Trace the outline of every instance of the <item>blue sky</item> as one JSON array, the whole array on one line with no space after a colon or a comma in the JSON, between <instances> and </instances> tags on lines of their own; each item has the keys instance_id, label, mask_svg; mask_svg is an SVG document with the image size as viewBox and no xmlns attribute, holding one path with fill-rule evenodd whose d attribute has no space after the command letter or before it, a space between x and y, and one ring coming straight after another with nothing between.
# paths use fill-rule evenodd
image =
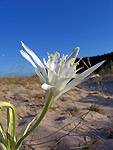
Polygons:
<instances>
[{"instance_id":1,"label":"blue sky","mask_svg":"<svg viewBox=\"0 0 113 150\"><path fill-rule=\"evenodd\" d=\"M80 48L79 56L81 57L88 56L92 56L104 54L109 53L113 51L113 0L0 0L0 56L5 55L5 56L0 58L0 71L2 74L15 73L23 74L26 73L30 74L34 73L32 66L20 55L19 50L23 49L21 45L20 40L21 40L35 52L39 57L42 61L43 56L47 58L47 52L54 53L54 51L58 51L62 54L70 54L75 47L79 46Z\"/></svg>"}]
</instances>

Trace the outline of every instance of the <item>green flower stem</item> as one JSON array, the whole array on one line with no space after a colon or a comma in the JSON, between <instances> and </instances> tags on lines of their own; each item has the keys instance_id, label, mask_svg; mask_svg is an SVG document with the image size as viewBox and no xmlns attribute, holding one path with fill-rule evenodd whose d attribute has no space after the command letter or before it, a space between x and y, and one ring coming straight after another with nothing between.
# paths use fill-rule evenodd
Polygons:
<instances>
[{"instance_id":1,"label":"green flower stem","mask_svg":"<svg viewBox=\"0 0 113 150\"><path fill-rule=\"evenodd\" d=\"M56 98L60 92L59 90L52 99L52 100L49 106L50 108L52 106L55 100L55 96Z\"/></svg>"},{"instance_id":2,"label":"green flower stem","mask_svg":"<svg viewBox=\"0 0 113 150\"><path fill-rule=\"evenodd\" d=\"M18 141L16 149L18 149L18 148L23 140L37 127L40 123L46 114L50 106L50 104L53 94L53 88L51 88L51 90L50 95L46 104L40 116L36 122L31 128L32 129L28 130L28 132Z\"/></svg>"}]
</instances>

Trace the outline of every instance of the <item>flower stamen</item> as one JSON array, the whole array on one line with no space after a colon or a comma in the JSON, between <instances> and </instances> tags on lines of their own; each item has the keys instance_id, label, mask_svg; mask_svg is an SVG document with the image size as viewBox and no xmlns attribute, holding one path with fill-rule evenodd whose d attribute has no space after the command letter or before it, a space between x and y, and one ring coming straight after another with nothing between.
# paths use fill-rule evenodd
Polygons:
<instances>
[{"instance_id":1,"label":"flower stamen","mask_svg":"<svg viewBox=\"0 0 113 150\"><path fill-rule=\"evenodd\" d=\"M63 59L64 59L65 61L68 56L67 54Z\"/></svg>"},{"instance_id":2,"label":"flower stamen","mask_svg":"<svg viewBox=\"0 0 113 150\"><path fill-rule=\"evenodd\" d=\"M70 64L73 65L75 63L73 62L75 58L71 58Z\"/></svg>"},{"instance_id":3,"label":"flower stamen","mask_svg":"<svg viewBox=\"0 0 113 150\"><path fill-rule=\"evenodd\" d=\"M60 59L60 63L62 61L61 57Z\"/></svg>"},{"instance_id":4,"label":"flower stamen","mask_svg":"<svg viewBox=\"0 0 113 150\"><path fill-rule=\"evenodd\" d=\"M71 58L70 64L74 66L75 66L79 65L79 62L75 63L73 62L75 58Z\"/></svg>"},{"instance_id":5,"label":"flower stamen","mask_svg":"<svg viewBox=\"0 0 113 150\"><path fill-rule=\"evenodd\" d=\"M77 63L73 63L73 66L75 66L79 65L78 61Z\"/></svg>"},{"instance_id":6,"label":"flower stamen","mask_svg":"<svg viewBox=\"0 0 113 150\"><path fill-rule=\"evenodd\" d=\"M61 55L57 52L54 53L57 54L58 59L60 56Z\"/></svg>"},{"instance_id":7,"label":"flower stamen","mask_svg":"<svg viewBox=\"0 0 113 150\"><path fill-rule=\"evenodd\" d=\"M60 66L62 63L62 59L60 57Z\"/></svg>"},{"instance_id":8,"label":"flower stamen","mask_svg":"<svg viewBox=\"0 0 113 150\"><path fill-rule=\"evenodd\" d=\"M49 54L47 55L52 57L52 59L54 59L54 55L53 54Z\"/></svg>"}]
</instances>

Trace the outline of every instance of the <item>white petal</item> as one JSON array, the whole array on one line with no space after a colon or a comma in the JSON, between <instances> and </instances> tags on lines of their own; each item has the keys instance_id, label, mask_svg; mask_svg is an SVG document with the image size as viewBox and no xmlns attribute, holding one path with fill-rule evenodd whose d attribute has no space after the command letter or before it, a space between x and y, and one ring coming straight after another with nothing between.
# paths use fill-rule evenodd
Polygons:
<instances>
[{"instance_id":1,"label":"white petal","mask_svg":"<svg viewBox=\"0 0 113 150\"><path fill-rule=\"evenodd\" d=\"M56 72L48 68L47 71L48 69L48 79L50 84L53 85L55 84L58 78L58 74L56 74Z\"/></svg>"},{"instance_id":2,"label":"white petal","mask_svg":"<svg viewBox=\"0 0 113 150\"><path fill-rule=\"evenodd\" d=\"M30 62L33 66L35 68L36 74L39 76L41 83L47 82L46 81L38 69L34 62L33 62L28 54L22 50L20 50L20 52L24 58ZM42 69L43 69L43 68L42 67Z\"/></svg>"},{"instance_id":3,"label":"white petal","mask_svg":"<svg viewBox=\"0 0 113 150\"><path fill-rule=\"evenodd\" d=\"M44 66L41 61L31 49L29 49L21 40L22 45L26 51L30 54L39 67L44 68Z\"/></svg>"},{"instance_id":4,"label":"white petal","mask_svg":"<svg viewBox=\"0 0 113 150\"><path fill-rule=\"evenodd\" d=\"M75 73L76 73L85 67L81 67L79 68L76 70L75 69Z\"/></svg>"},{"instance_id":5,"label":"white petal","mask_svg":"<svg viewBox=\"0 0 113 150\"><path fill-rule=\"evenodd\" d=\"M36 63L40 68L41 71L47 83L48 79L47 74L45 68L43 64L33 51L30 49L21 41L22 45L27 52L29 53Z\"/></svg>"},{"instance_id":6,"label":"white petal","mask_svg":"<svg viewBox=\"0 0 113 150\"><path fill-rule=\"evenodd\" d=\"M54 98L53 96L53 100L51 104L52 105L61 95L70 90L71 89L65 89L63 90L56 95L55 96ZM94 77L98 77L100 75L95 75L88 77L78 83L77 85L89 79Z\"/></svg>"},{"instance_id":7,"label":"white petal","mask_svg":"<svg viewBox=\"0 0 113 150\"><path fill-rule=\"evenodd\" d=\"M54 86L52 86L48 84L44 83L42 86L42 87L44 90L48 90L52 88Z\"/></svg>"},{"instance_id":8,"label":"white petal","mask_svg":"<svg viewBox=\"0 0 113 150\"><path fill-rule=\"evenodd\" d=\"M42 74L46 81L47 82L48 82L48 78L47 73L45 68L40 68Z\"/></svg>"},{"instance_id":9,"label":"white petal","mask_svg":"<svg viewBox=\"0 0 113 150\"><path fill-rule=\"evenodd\" d=\"M58 79L55 87L56 87L57 90L60 91L64 89L66 85L70 80L70 78L58 77Z\"/></svg>"},{"instance_id":10,"label":"white petal","mask_svg":"<svg viewBox=\"0 0 113 150\"><path fill-rule=\"evenodd\" d=\"M28 54L22 50L20 50L20 52L24 58L30 62L33 66L33 67L37 68L34 62L33 62Z\"/></svg>"},{"instance_id":11,"label":"white petal","mask_svg":"<svg viewBox=\"0 0 113 150\"><path fill-rule=\"evenodd\" d=\"M46 82L45 78L43 76L38 69L39 68L35 68L36 73L39 77L42 84Z\"/></svg>"},{"instance_id":12,"label":"white petal","mask_svg":"<svg viewBox=\"0 0 113 150\"><path fill-rule=\"evenodd\" d=\"M66 78L73 78L75 76L75 72L73 66L72 66L68 69L67 70Z\"/></svg>"},{"instance_id":13,"label":"white petal","mask_svg":"<svg viewBox=\"0 0 113 150\"><path fill-rule=\"evenodd\" d=\"M82 79L83 80L91 73L104 63L106 61L103 61L99 63L88 69L79 75L77 75L77 78L75 75L75 79L70 82L70 83L66 85L65 89L69 89L68 90L77 85L81 83Z\"/></svg>"},{"instance_id":14,"label":"white petal","mask_svg":"<svg viewBox=\"0 0 113 150\"><path fill-rule=\"evenodd\" d=\"M63 94L69 90L73 87L88 79L99 75L95 75L88 77L86 76L89 74L92 72L105 62L106 61L103 61L99 63L85 71L85 78L83 75L82 77L79 75L77 75L77 78L73 80L69 83L67 84L65 88L61 91L57 92L59 93L54 96L52 101L50 105L51 105ZM87 71L87 75L86 74ZM83 73L84 75L84 72Z\"/></svg>"},{"instance_id":15,"label":"white petal","mask_svg":"<svg viewBox=\"0 0 113 150\"><path fill-rule=\"evenodd\" d=\"M67 59L66 62L70 60L71 58L75 58L75 60L77 56L80 48L78 46L77 49L76 47Z\"/></svg>"},{"instance_id":16,"label":"white petal","mask_svg":"<svg viewBox=\"0 0 113 150\"><path fill-rule=\"evenodd\" d=\"M61 72L60 71L60 75L65 77L73 70L72 67L68 68L64 66Z\"/></svg>"},{"instance_id":17,"label":"white petal","mask_svg":"<svg viewBox=\"0 0 113 150\"><path fill-rule=\"evenodd\" d=\"M49 65L46 61L44 57L43 60L46 70L47 69L49 68Z\"/></svg>"},{"instance_id":18,"label":"white petal","mask_svg":"<svg viewBox=\"0 0 113 150\"><path fill-rule=\"evenodd\" d=\"M82 79L81 83L89 79L96 77L101 77L97 74L95 75L94 75L87 77L83 80Z\"/></svg>"},{"instance_id":19,"label":"white petal","mask_svg":"<svg viewBox=\"0 0 113 150\"><path fill-rule=\"evenodd\" d=\"M95 70L102 65L105 61L101 61L103 62L98 63L85 71L82 73L81 72L81 76L85 76L86 77Z\"/></svg>"}]
</instances>

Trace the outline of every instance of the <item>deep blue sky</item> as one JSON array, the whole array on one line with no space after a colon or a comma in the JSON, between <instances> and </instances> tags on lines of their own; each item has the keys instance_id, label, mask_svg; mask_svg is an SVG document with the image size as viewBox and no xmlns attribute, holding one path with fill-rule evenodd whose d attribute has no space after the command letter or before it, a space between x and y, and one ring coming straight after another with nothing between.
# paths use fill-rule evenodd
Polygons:
<instances>
[{"instance_id":1,"label":"deep blue sky","mask_svg":"<svg viewBox=\"0 0 113 150\"><path fill-rule=\"evenodd\" d=\"M33 50L39 57L42 61L43 56L47 58L47 52L54 53L54 51L58 51L62 54L69 54L75 47L79 46L80 48L79 57L99 55L111 52L113 51L113 0L0 0L0 56L5 55L4 57L0 58L0 72L5 73L11 72L9 73L17 72L20 74L26 72L30 74L34 71L32 67L20 54L18 50L23 49L21 45L20 40L21 40Z\"/></svg>"}]
</instances>

